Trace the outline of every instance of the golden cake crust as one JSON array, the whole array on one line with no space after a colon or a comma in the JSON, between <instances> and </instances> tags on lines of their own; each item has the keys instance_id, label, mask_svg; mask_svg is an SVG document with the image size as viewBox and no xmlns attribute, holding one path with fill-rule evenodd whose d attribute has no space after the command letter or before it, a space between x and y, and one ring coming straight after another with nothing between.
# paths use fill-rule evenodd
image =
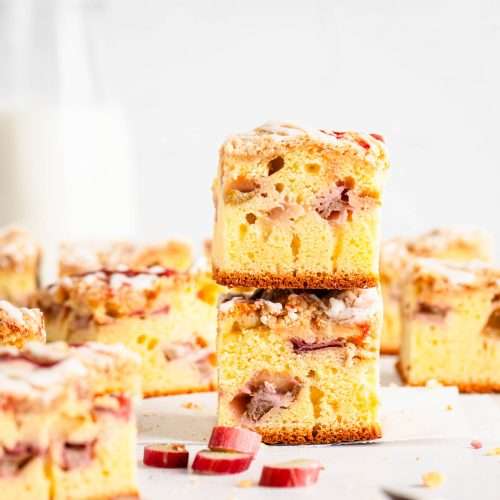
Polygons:
<instances>
[{"instance_id":1,"label":"golden cake crust","mask_svg":"<svg viewBox=\"0 0 500 500\"><path fill-rule=\"evenodd\" d=\"M221 162L225 156L229 156L248 160L258 157L265 157L283 153L298 148L317 151L321 150L326 154L341 151L355 155L363 159L377 168L383 170L387 168L387 154L383 139L379 134L367 134L355 132L339 132L330 130L309 128L290 123L280 122L268 122L247 133L237 134L231 136L225 141L220 150Z\"/></svg>"},{"instance_id":2,"label":"golden cake crust","mask_svg":"<svg viewBox=\"0 0 500 500\"><path fill-rule=\"evenodd\" d=\"M288 428L276 429L261 428L257 427L255 430L262 436L262 441L267 444L289 444L293 445L308 444L328 444L345 442L366 441L378 439L382 437L382 431L380 425L374 424L371 426L357 426L347 427L340 429L332 429L323 425L317 425L310 429L297 427L292 429Z\"/></svg>"},{"instance_id":3,"label":"golden cake crust","mask_svg":"<svg viewBox=\"0 0 500 500\"><path fill-rule=\"evenodd\" d=\"M89 497L88 500L140 500L140 492L136 489L130 489L132 490L109 493L104 497L102 495Z\"/></svg>"},{"instance_id":4,"label":"golden cake crust","mask_svg":"<svg viewBox=\"0 0 500 500\"><path fill-rule=\"evenodd\" d=\"M180 388L172 390L168 390L144 391L143 395L146 398L150 398L157 397L178 395L185 394L190 394L206 392L212 392L217 390L217 385L214 383L210 383L205 386L192 387Z\"/></svg>"},{"instance_id":5,"label":"golden cake crust","mask_svg":"<svg viewBox=\"0 0 500 500\"><path fill-rule=\"evenodd\" d=\"M459 382L452 380L443 379L440 377L439 383L444 386L456 386L461 393L500 393L500 384L489 384L468 382L468 383ZM402 381L407 385L417 387L425 387L427 383L414 383L410 382L403 370L399 360L396 364L396 369Z\"/></svg>"},{"instance_id":6,"label":"golden cake crust","mask_svg":"<svg viewBox=\"0 0 500 500\"><path fill-rule=\"evenodd\" d=\"M397 347L393 346L381 345L381 354L386 355L397 355L399 352L399 346Z\"/></svg>"},{"instance_id":7,"label":"golden cake crust","mask_svg":"<svg viewBox=\"0 0 500 500\"><path fill-rule=\"evenodd\" d=\"M233 287L285 288L320 289L341 289L364 288L371 288L378 285L378 279L376 275L349 275L341 274L333 275L329 273L313 273L306 275L273 275L269 273L261 274L253 274L234 272L224 272L214 266L213 275L216 282L222 285Z\"/></svg>"}]
</instances>

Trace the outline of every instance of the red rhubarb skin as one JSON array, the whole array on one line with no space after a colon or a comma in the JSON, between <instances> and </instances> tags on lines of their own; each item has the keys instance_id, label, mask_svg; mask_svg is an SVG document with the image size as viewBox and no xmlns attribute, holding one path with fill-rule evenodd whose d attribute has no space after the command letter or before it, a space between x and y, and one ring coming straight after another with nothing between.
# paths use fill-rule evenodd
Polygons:
<instances>
[{"instance_id":1,"label":"red rhubarb skin","mask_svg":"<svg viewBox=\"0 0 500 500\"><path fill-rule=\"evenodd\" d=\"M235 457L221 458L223 457L212 458L209 456L210 452L209 450L201 450L196 456L192 466L193 471L202 474L236 474L247 470L252 462L252 455L248 454L243 454L239 457Z\"/></svg>"},{"instance_id":2,"label":"red rhubarb skin","mask_svg":"<svg viewBox=\"0 0 500 500\"><path fill-rule=\"evenodd\" d=\"M143 461L144 465L162 468L188 468L189 451L157 450L146 446L144 449Z\"/></svg>"},{"instance_id":3,"label":"red rhubarb skin","mask_svg":"<svg viewBox=\"0 0 500 500\"><path fill-rule=\"evenodd\" d=\"M246 429L234 427L216 426L212 431L208 447L213 450L222 451L230 451L248 453L252 455L256 454L260 446L261 440L261 436L257 433Z\"/></svg>"},{"instance_id":4,"label":"red rhubarb skin","mask_svg":"<svg viewBox=\"0 0 500 500\"><path fill-rule=\"evenodd\" d=\"M264 466L261 475L259 483L260 486L271 487L302 487L311 485L316 483L319 477L320 468L319 466L303 468L284 468L269 466Z\"/></svg>"}]
</instances>

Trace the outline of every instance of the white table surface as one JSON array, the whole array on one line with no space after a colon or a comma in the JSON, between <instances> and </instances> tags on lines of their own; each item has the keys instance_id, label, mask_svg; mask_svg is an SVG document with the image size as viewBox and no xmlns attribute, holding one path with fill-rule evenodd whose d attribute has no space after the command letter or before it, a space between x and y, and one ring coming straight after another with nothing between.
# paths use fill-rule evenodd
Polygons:
<instances>
[{"instance_id":1,"label":"white table surface","mask_svg":"<svg viewBox=\"0 0 500 500\"><path fill-rule=\"evenodd\" d=\"M395 357L383 357L381 365L383 440L373 443L324 446L262 446L250 469L242 474L223 476L203 476L184 471L149 468L142 465L142 452L145 442L186 442L192 460L196 452L206 446L206 441L215 422L216 393L155 398L143 401L138 411L139 442L137 453L140 488L143 500L164 499L204 499L237 500L262 498L291 499L388 499L382 489L391 490L402 498L459 500L464 499L498 500L500 496L500 456L488 456L487 451L500 446L500 395L459 395L454 388L402 388L394 369ZM325 468L317 485L308 488L280 489L254 487L242 488L237 485L243 479L257 481L263 464L277 462L296 458L309 458L319 460ZM446 478L442 488L431 489L420 486L422 473L439 470ZM483 448L475 451L470 445L472 439L482 440ZM185 408L184 403L195 403L199 408Z\"/></svg>"}]
</instances>

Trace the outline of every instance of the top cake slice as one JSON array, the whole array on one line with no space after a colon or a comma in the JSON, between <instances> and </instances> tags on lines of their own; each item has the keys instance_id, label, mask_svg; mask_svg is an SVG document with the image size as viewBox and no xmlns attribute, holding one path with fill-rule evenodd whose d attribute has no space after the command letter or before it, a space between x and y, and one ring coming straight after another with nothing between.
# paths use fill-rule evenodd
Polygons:
<instances>
[{"instance_id":1,"label":"top cake slice","mask_svg":"<svg viewBox=\"0 0 500 500\"><path fill-rule=\"evenodd\" d=\"M218 175L213 188L216 214L213 248L213 267L215 279L221 284L233 286L252 286L266 288L323 288L336 289L372 287L378 283L379 237L379 213L384 175L388 167L388 159L381 135L350 132L337 132L325 130L311 130L284 123L269 123L248 133L232 136L221 146Z\"/></svg>"}]
</instances>

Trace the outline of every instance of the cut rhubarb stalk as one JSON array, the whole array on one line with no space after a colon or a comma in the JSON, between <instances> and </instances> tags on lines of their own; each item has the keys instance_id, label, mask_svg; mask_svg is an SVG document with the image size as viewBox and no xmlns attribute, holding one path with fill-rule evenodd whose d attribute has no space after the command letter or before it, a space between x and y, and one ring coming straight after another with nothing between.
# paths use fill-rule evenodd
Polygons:
<instances>
[{"instance_id":1,"label":"cut rhubarb stalk","mask_svg":"<svg viewBox=\"0 0 500 500\"><path fill-rule=\"evenodd\" d=\"M311 485L317 482L321 466L317 461L311 460L294 460L287 462L264 466L260 478L259 485L269 487L299 487Z\"/></svg>"},{"instance_id":2,"label":"cut rhubarb stalk","mask_svg":"<svg viewBox=\"0 0 500 500\"><path fill-rule=\"evenodd\" d=\"M189 453L183 444L171 443L173 444L162 444L145 446L143 458L143 463L148 466L164 468L187 468L188 463Z\"/></svg>"},{"instance_id":3,"label":"cut rhubarb stalk","mask_svg":"<svg viewBox=\"0 0 500 500\"><path fill-rule=\"evenodd\" d=\"M246 453L253 455L257 454L261 441L261 436L257 433L243 428L233 427L217 426L213 428L208 446L211 450L224 451L230 451Z\"/></svg>"},{"instance_id":4,"label":"cut rhubarb stalk","mask_svg":"<svg viewBox=\"0 0 500 500\"><path fill-rule=\"evenodd\" d=\"M251 463L253 458L252 454L236 452L222 452L207 450L201 450L196 456L192 466L193 471L203 474L234 474L247 470Z\"/></svg>"}]
</instances>

